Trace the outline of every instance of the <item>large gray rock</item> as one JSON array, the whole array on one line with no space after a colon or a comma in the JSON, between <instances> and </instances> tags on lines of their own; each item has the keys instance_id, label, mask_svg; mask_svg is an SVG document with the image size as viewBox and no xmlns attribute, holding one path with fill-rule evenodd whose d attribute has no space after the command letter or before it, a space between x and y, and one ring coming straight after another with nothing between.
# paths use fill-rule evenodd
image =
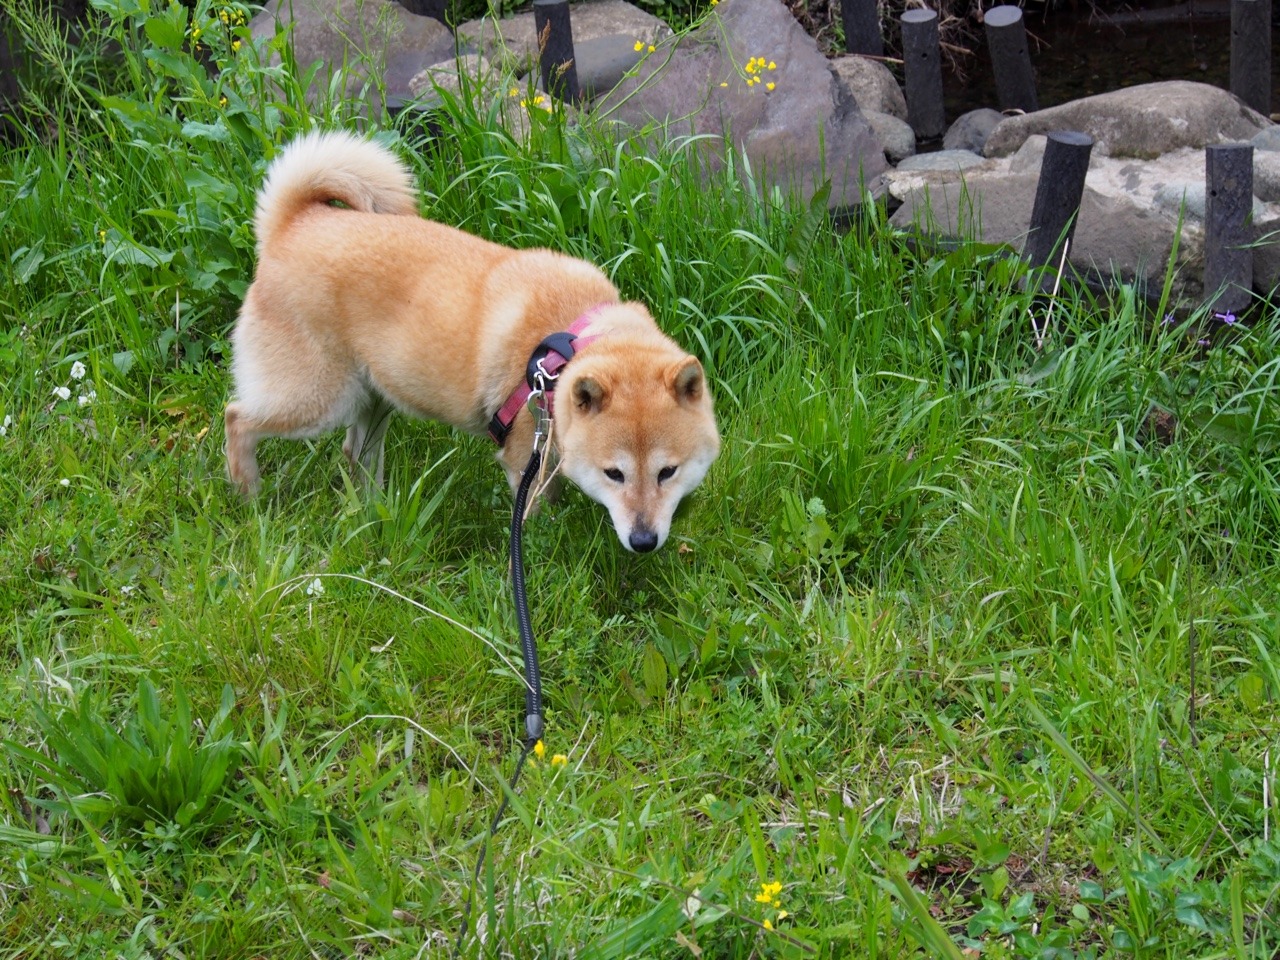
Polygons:
<instances>
[{"instance_id":1,"label":"large gray rock","mask_svg":"<svg viewBox=\"0 0 1280 960\"><path fill-rule=\"evenodd\" d=\"M982 157L968 150L941 150L908 157L898 164L897 170L901 173L913 173L939 171L952 172L963 171L990 165Z\"/></svg>"},{"instance_id":2,"label":"large gray rock","mask_svg":"<svg viewBox=\"0 0 1280 960\"><path fill-rule=\"evenodd\" d=\"M547 115L553 110L553 102L549 97L530 85L530 77L518 78L477 54L465 54L455 59L436 64L415 76L410 84L418 103L429 107L439 103L442 90L459 99L467 99L484 116L496 109L496 115L502 127L517 141L525 141L534 126L530 115L539 115L543 122L549 122ZM567 107L570 124L580 120L577 107Z\"/></svg>"},{"instance_id":3,"label":"large gray rock","mask_svg":"<svg viewBox=\"0 0 1280 960\"><path fill-rule=\"evenodd\" d=\"M947 150L966 150L981 154L991 133L1004 119L1003 113L990 108L981 108L964 113L953 122L943 137L943 148Z\"/></svg>"},{"instance_id":4,"label":"large gray rock","mask_svg":"<svg viewBox=\"0 0 1280 960\"><path fill-rule=\"evenodd\" d=\"M807 198L824 178L832 180L831 206L849 206L861 201L863 183L869 183L886 168L883 150L852 96L838 79L814 41L794 19L786 5L776 0L723 0L695 31L660 43L635 72L597 105L596 116L635 127L663 123L670 134L728 135L746 153L753 171L770 183L795 188Z\"/></svg>"},{"instance_id":5,"label":"large gray rock","mask_svg":"<svg viewBox=\"0 0 1280 960\"><path fill-rule=\"evenodd\" d=\"M344 95L355 96L368 77L382 77L388 97L411 97L410 81L429 66L454 55L454 38L446 26L433 18L410 13L394 0L269 0L250 23L254 37L272 37L279 28L290 28L296 60L305 69L318 61L323 65L317 74L312 94L327 89L334 72L346 64Z\"/></svg>"},{"instance_id":6,"label":"large gray rock","mask_svg":"<svg viewBox=\"0 0 1280 960\"><path fill-rule=\"evenodd\" d=\"M458 37L467 49L479 52L500 65L503 69L521 76L532 69L537 62L538 46L534 15L532 11L502 19L487 17L466 22L457 27ZM673 32L664 21L623 0L587 0L570 6L570 21L575 47L582 42L622 34L643 45L656 44Z\"/></svg>"},{"instance_id":7,"label":"large gray rock","mask_svg":"<svg viewBox=\"0 0 1280 960\"><path fill-rule=\"evenodd\" d=\"M1172 218L1182 218L1201 222L1205 221L1207 205L1207 190L1205 181L1201 179L1197 181L1172 181L1162 184L1156 191L1154 204ZM1264 204L1255 197L1252 212L1255 219L1264 216L1267 212Z\"/></svg>"},{"instance_id":8,"label":"large gray rock","mask_svg":"<svg viewBox=\"0 0 1280 960\"><path fill-rule=\"evenodd\" d=\"M636 38L631 34L614 34L605 36L580 39L575 38L574 51L577 78L582 95L589 99L605 94L616 86L628 72L634 69L645 56L646 48L635 50Z\"/></svg>"},{"instance_id":9,"label":"large gray rock","mask_svg":"<svg viewBox=\"0 0 1280 960\"><path fill-rule=\"evenodd\" d=\"M1252 142L1256 151L1266 151L1273 152L1280 151L1280 125L1272 124L1252 137Z\"/></svg>"},{"instance_id":10,"label":"large gray rock","mask_svg":"<svg viewBox=\"0 0 1280 960\"><path fill-rule=\"evenodd\" d=\"M1254 289L1263 295L1274 296L1280 291L1280 214L1273 213L1255 223L1256 235L1258 239L1253 248L1253 277Z\"/></svg>"},{"instance_id":11,"label":"large gray rock","mask_svg":"<svg viewBox=\"0 0 1280 960\"><path fill-rule=\"evenodd\" d=\"M1267 202L1280 202L1280 151L1270 150L1260 150L1255 147L1253 162L1253 191L1255 196Z\"/></svg>"},{"instance_id":12,"label":"large gray rock","mask_svg":"<svg viewBox=\"0 0 1280 960\"><path fill-rule=\"evenodd\" d=\"M1011 158L1009 168L1011 173L1039 174L1047 147L1047 137L1043 135L1033 135L1027 139Z\"/></svg>"},{"instance_id":13,"label":"large gray rock","mask_svg":"<svg viewBox=\"0 0 1280 960\"><path fill-rule=\"evenodd\" d=\"M831 59L831 65L840 80L850 92L858 106L864 113L873 111L888 114L906 122L908 115L905 97L892 72L881 62L853 54L845 54Z\"/></svg>"},{"instance_id":14,"label":"large gray rock","mask_svg":"<svg viewBox=\"0 0 1280 960\"><path fill-rule=\"evenodd\" d=\"M985 147L987 157L1003 157L1016 151L1029 136L1067 129L1086 132L1095 138L1094 153L1108 156L1150 159L1183 147L1201 147L1219 142L1248 140L1270 125L1270 120L1244 105L1239 99L1221 88L1188 81L1166 81L1132 87L1005 119L992 132Z\"/></svg>"},{"instance_id":15,"label":"large gray rock","mask_svg":"<svg viewBox=\"0 0 1280 960\"><path fill-rule=\"evenodd\" d=\"M470 93L492 95L503 87L506 79L497 68L485 58L477 54L464 54L459 57L434 64L411 78L409 86L412 96L417 100L430 101L435 98L437 88L447 91L455 96L462 96L464 88Z\"/></svg>"},{"instance_id":16,"label":"large gray rock","mask_svg":"<svg viewBox=\"0 0 1280 960\"><path fill-rule=\"evenodd\" d=\"M890 164L897 164L916 153L916 140L914 131L909 123L890 114L864 109L864 114L873 131L883 146L885 155Z\"/></svg>"},{"instance_id":17,"label":"large gray rock","mask_svg":"<svg viewBox=\"0 0 1280 960\"><path fill-rule=\"evenodd\" d=\"M908 193L902 206L892 215L891 223L904 229L919 228L949 237L974 237L990 243L1009 244L1020 251L1028 231L1038 178L1033 176L986 174L959 180L922 185ZM1164 218L1121 197L1107 196L1086 187L1069 259L1078 270L1156 285L1162 278L1171 253L1174 231L1172 225Z\"/></svg>"}]
</instances>

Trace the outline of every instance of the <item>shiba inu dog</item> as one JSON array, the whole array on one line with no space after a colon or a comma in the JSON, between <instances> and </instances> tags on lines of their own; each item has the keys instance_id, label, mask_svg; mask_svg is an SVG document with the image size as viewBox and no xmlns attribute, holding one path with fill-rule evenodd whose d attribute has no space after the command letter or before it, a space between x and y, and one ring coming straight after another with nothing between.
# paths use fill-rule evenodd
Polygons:
<instances>
[{"instance_id":1,"label":"shiba inu dog","mask_svg":"<svg viewBox=\"0 0 1280 960\"><path fill-rule=\"evenodd\" d=\"M264 437L304 438L345 426L344 453L362 481L382 484L384 432L392 409L476 433L491 432L513 490L533 447L534 417L523 402L532 385L555 385L551 434L563 474L607 509L624 548L645 553L664 544L678 502L702 481L721 444L702 364L660 331L644 305L625 301L601 271L585 261L547 250L513 250L421 217L410 171L387 148L346 133L322 131L295 139L271 164L255 210L258 266L232 334L234 397L224 412L229 477L247 495L259 489L256 444Z\"/></svg>"}]
</instances>

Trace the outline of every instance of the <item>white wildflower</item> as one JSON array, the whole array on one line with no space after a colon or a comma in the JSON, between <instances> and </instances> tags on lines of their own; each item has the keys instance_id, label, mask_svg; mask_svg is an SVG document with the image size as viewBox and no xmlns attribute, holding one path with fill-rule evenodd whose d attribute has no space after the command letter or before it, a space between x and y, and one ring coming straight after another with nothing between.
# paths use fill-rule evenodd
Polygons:
<instances>
[{"instance_id":1,"label":"white wildflower","mask_svg":"<svg viewBox=\"0 0 1280 960\"><path fill-rule=\"evenodd\" d=\"M8 432L8 428L12 425L12 419L10 415L6 415L0 423L0 437L6 436Z\"/></svg>"},{"instance_id":2,"label":"white wildflower","mask_svg":"<svg viewBox=\"0 0 1280 960\"><path fill-rule=\"evenodd\" d=\"M324 594L324 588L320 578L317 577L312 580L310 584L306 587L306 594L309 596L316 596Z\"/></svg>"},{"instance_id":3,"label":"white wildflower","mask_svg":"<svg viewBox=\"0 0 1280 960\"><path fill-rule=\"evenodd\" d=\"M63 478L59 480L59 485L63 487L69 487L71 481L67 478Z\"/></svg>"},{"instance_id":4,"label":"white wildflower","mask_svg":"<svg viewBox=\"0 0 1280 960\"><path fill-rule=\"evenodd\" d=\"M83 379L86 373L86 367L81 361L77 360L73 364L70 370L70 375L74 380L78 381Z\"/></svg>"},{"instance_id":5,"label":"white wildflower","mask_svg":"<svg viewBox=\"0 0 1280 960\"><path fill-rule=\"evenodd\" d=\"M90 389L87 393L79 395L78 400L78 407L84 407L90 404L96 400L96 391Z\"/></svg>"},{"instance_id":6,"label":"white wildflower","mask_svg":"<svg viewBox=\"0 0 1280 960\"><path fill-rule=\"evenodd\" d=\"M52 391L53 395L59 400L64 401L69 399L71 394L70 389L64 386L54 387Z\"/></svg>"}]
</instances>

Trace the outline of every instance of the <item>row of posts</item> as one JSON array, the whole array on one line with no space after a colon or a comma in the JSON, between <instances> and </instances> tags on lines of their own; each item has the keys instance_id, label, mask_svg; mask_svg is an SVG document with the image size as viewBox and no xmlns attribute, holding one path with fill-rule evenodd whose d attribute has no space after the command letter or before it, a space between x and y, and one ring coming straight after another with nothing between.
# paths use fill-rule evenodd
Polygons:
<instances>
[{"instance_id":1,"label":"row of posts","mask_svg":"<svg viewBox=\"0 0 1280 960\"><path fill-rule=\"evenodd\" d=\"M1249 303L1252 281L1251 220L1252 204L1252 145L1223 144L1206 147L1206 220L1204 285L1213 311L1221 313L1240 311ZM1085 133L1061 130L1048 135L1024 256L1032 267L1043 268L1046 287L1057 273L1070 247L1094 140ZM926 8L907 9L900 17L908 120L919 139L936 139L945 132L938 13ZM1265 117L1271 111L1271 0L1231 0L1230 91ZM1034 75L1021 8L1011 4L987 9L984 22L1000 110L1033 112L1038 109ZM876 0L840 0L848 51L882 58L884 51Z\"/></svg>"},{"instance_id":2,"label":"row of posts","mask_svg":"<svg viewBox=\"0 0 1280 960\"><path fill-rule=\"evenodd\" d=\"M1253 145L1246 143L1229 143L1206 146L1206 185L1204 286L1211 311L1232 314L1243 311L1250 302L1253 276L1252 245L1254 241L1251 219L1253 199ZM1074 131L1058 131L1048 134L1023 257L1031 267L1041 270L1041 289L1050 288L1069 251L1085 183L1093 140L1088 134Z\"/></svg>"},{"instance_id":3,"label":"row of posts","mask_svg":"<svg viewBox=\"0 0 1280 960\"><path fill-rule=\"evenodd\" d=\"M919 139L932 141L945 132L938 14L924 6L906 10L900 18L908 120ZM1231 0L1230 91L1252 108L1265 116L1271 112L1272 0ZM1011 4L989 8L984 15L985 29L1000 110L1037 111L1038 107L1034 76L1021 7ZM876 0L840 0L847 51L875 57L885 56Z\"/></svg>"}]
</instances>

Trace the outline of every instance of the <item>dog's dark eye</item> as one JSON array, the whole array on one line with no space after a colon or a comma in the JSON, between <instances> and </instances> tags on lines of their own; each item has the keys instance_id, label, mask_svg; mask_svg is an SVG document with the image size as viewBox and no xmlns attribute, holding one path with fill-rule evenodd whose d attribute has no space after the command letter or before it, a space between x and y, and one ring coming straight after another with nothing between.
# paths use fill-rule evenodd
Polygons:
<instances>
[{"instance_id":1,"label":"dog's dark eye","mask_svg":"<svg viewBox=\"0 0 1280 960\"><path fill-rule=\"evenodd\" d=\"M625 477L622 471L616 468L608 468L603 471L607 478L615 482L620 483L624 482Z\"/></svg>"},{"instance_id":2,"label":"dog's dark eye","mask_svg":"<svg viewBox=\"0 0 1280 960\"><path fill-rule=\"evenodd\" d=\"M677 466L666 466L659 471L657 478L659 485L674 476L678 468Z\"/></svg>"}]
</instances>

